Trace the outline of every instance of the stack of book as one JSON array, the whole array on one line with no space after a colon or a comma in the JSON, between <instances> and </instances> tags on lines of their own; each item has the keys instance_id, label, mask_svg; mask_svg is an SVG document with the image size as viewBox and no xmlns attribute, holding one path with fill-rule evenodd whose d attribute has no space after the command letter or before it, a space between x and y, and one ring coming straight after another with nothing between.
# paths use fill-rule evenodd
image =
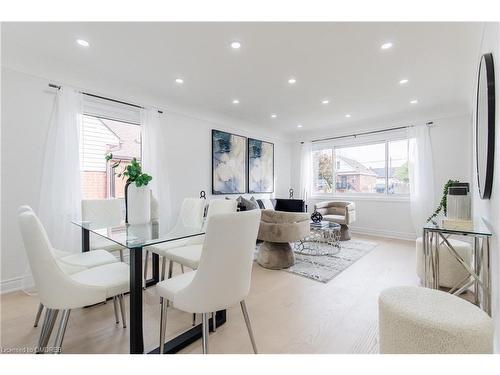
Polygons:
<instances>
[{"instance_id":1,"label":"stack of book","mask_svg":"<svg viewBox=\"0 0 500 375\"><path fill-rule=\"evenodd\" d=\"M328 228L329 226L329 222L327 221L321 221L316 223L311 221L310 223L310 227L315 229L319 229Z\"/></svg>"}]
</instances>

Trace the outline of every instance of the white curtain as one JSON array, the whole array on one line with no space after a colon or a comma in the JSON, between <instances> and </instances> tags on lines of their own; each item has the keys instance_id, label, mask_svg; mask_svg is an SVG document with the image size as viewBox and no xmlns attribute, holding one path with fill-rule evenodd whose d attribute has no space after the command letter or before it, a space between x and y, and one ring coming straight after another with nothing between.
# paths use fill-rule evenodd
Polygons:
<instances>
[{"instance_id":1,"label":"white curtain","mask_svg":"<svg viewBox=\"0 0 500 375\"><path fill-rule=\"evenodd\" d=\"M303 142L301 145L300 160L300 164L299 197L304 200L307 205L307 200L310 196L311 176L311 158L312 146L311 142Z\"/></svg>"},{"instance_id":2,"label":"white curtain","mask_svg":"<svg viewBox=\"0 0 500 375\"><path fill-rule=\"evenodd\" d=\"M79 140L82 117L82 94L71 88L63 87L57 92L46 142L40 190L40 197L38 213L40 218L46 229L53 246L63 251L81 252L81 233L75 225L70 222L74 220L81 220L81 205L80 144Z\"/></svg>"},{"instance_id":3,"label":"white curtain","mask_svg":"<svg viewBox=\"0 0 500 375\"><path fill-rule=\"evenodd\" d=\"M414 228L417 236L421 235L423 226L435 208L434 179L433 156L431 142L430 128L426 125L417 125L409 128L408 132L409 144L409 161L408 165L410 185L410 195L411 211Z\"/></svg>"},{"instance_id":4,"label":"white curtain","mask_svg":"<svg viewBox=\"0 0 500 375\"><path fill-rule=\"evenodd\" d=\"M166 140L167 138L165 129L161 125L158 111L155 109L141 109L141 116L142 144L142 159L143 171L154 177L149 184L154 197L158 200L158 214L161 232L170 229L170 216L171 208L168 169L168 160Z\"/></svg>"}]
</instances>

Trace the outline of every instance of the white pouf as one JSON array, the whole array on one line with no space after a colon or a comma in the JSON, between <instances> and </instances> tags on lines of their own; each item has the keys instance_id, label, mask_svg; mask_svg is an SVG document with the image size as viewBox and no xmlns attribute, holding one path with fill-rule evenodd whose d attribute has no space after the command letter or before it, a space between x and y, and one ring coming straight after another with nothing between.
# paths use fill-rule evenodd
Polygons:
<instances>
[{"instance_id":1,"label":"white pouf","mask_svg":"<svg viewBox=\"0 0 500 375\"><path fill-rule=\"evenodd\" d=\"M481 309L464 299L442 291L420 287L395 287L383 291L379 297L379 349L382 354L396 353L415 354L427 353L432 354L486 353L493 353L493 326L492 319Z\"/></svg>"},{"instance_id":2,"label":"white pouf","mask_svg":"<svg viewBox=\"0 0 500 375\"><path fill-rule=\"evenodd\" d=\"M464 279L469 274L466 270L450 252L446 245L443 243L439 249L439 283L441 287L451 288ZM448 240L453 247L469 266L471 265L472 253L472 249L470 244L466 242L449 238ZM418 277L422 280L424 280L424 267L423 244L423 239L421 237L416 239L416 270Z\"/></svg>"}]
</instances>

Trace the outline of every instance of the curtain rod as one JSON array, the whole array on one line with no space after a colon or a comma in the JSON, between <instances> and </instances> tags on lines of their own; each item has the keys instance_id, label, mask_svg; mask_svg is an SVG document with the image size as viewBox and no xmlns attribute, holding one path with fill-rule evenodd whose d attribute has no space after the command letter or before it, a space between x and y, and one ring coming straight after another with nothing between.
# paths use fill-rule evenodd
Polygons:
<instances>
[{"instance_id":1,"label":"curtain rod","mask_svg":"<svg viewBox=\"0 0 500 375\"><path fill-rule=\"evenodd\" d=\"M374 134L392 131L405 129L413 127L415 125L409 125L405 126L402 126L377 130L358 133L347 135L332 137L325 138L313 140L311 141L312 143L331 140L346 138L354 137L354 138L358 136ZM425 124L428 126L432 126L434 122L430 121Z\"/></svg>"},{"instance_id":2,"label":"curtain rod","mask_svg":"<svg viewBox=\"0 0 500 375\"><path fill-rule=\"evenodd\" d=\"M81 94L92 97L109 101L137 108L142 109L146 109L142 106L138 105L118 100L98 95L80 91ZM54 88L59 90L62 86L50 83L49 83L48 87ZM159 110L158 109L158 113L163 114L163 111Z\"/></svg>"}]
</instances>

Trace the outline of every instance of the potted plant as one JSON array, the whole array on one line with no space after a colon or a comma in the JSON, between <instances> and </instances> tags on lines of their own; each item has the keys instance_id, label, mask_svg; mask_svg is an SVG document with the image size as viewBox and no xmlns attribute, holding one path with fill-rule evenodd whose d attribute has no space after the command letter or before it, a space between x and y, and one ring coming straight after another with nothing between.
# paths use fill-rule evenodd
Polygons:
<instances>
[{"instance_id":1,"label":"potted plant","mask_svg":"<svg viewBox=\"0 0 500 375\"><path fill-rule=\"evenodd\" d=\"M127 178L125 189L126 218L125 221L130 224L141 224L149 222L151 217L150 210L150 190L147 186L152 179L152 176L142 172L142 167L135 157L130 163L131 164L126 165L121 172L117 174L117 177ZM113 171L120 166L123 160L118 160L111 165ZM106 154L106 161L109 161L113 159L113 153Z\"/></svg>"}]
</instances>

